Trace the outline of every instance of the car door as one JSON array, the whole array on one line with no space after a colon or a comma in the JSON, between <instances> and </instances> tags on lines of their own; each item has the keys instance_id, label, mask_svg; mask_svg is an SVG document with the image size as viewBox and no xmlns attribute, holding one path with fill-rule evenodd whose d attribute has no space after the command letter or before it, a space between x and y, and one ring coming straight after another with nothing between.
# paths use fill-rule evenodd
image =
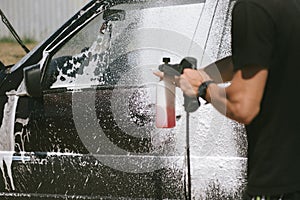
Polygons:
<instances>
[{"instance_id":1,"label":"car door","mask_svg":"<svg viewBox=\"0 0 300 200\"><path fill-rule=\"evenodd\" d=\"M35 146L34 152L36 157L46 160L47 164L42 171L48 172L42 181L33 173L35 185L42 184L37 191L42 192L60 194L66 191L71 195L78 194L85 195L91 192L95 195L121 197L129 196L133 198L144 197L151 197L160 198L164 196L174 196L182 195L181 174L166 168L161 167L160 163L155 167L148 166L143 168L144 153L149 153L152 148L150 132L153 128L153 103L143 103L141 95L149 90L145 87L137 84L128 85L120 82L123 75L133 69L128 60L137 53L125 53L122 48L126 47L132 36L131 32L138 27L139 19L135 17L140 12L136 9L121 10L113 8L99 15L60 48L50 51L44 69L41 83L43 98L41 107L36 107L35 112L42 114L34 119L36 127L32 130L32 135L40 135L37 142L31 139L29 149ZM115 100L119 104L128 103L130 115L122 120L113 112L117 110ZM150 160L159 161L152 152ZM138 78L138 72L131 78ZM138 105L136 100L143 104ZM143 112L145 107L149 110ZM138 166L140 171L135 171ZM153 165L148 161L147 165Z\"/></svg>"},{"instance_id":2,"label":"car door","mask_svg":"<svg viewBox=\"0 0 300 200\"><path fill-rule=\"evenodd\" d=\"M118 56L120 49L126 45L124 41L128 40L128 36L137 22L128 22L126 29L124 29L120 36L115 34L114 30L120 31L117 22L109 21L104 21L102 14L79 32L49 59L42 82L44 105L45 125L45 132L54 132L62 137L68 137L67 139L59 138L60 144L70 144L74 145L81 142L77 132L80 127L76 127L75 121L84 120L95 112L97 118L90 121L100 120L100 126L108 126L117 128L117 125L109 125L109 123L114 123L113 119L109 119L111 114L108 108L110 106L102 99L107 99L110 101L111 96L121 75L130 70L130 66L128 63L128 54ZM90 96L91 101L95 100L91 108L81 109L82 111L87 110L92 111L85 116L75 116L78 102ZM113 15L124 19L124 10L108 10L104 15ZM81 152L83 150L65 146L56 148L64 151ZM107 125L103 125L106 120L101 120L101 116L107 118ZM118 138L126 133L121 134L116 133ZM136 140L128 135L127 139ZM85 127L87 133L90 127ZM107 132L113 132L112 128ZM51 129L46 127L51 125ZM104 112L103 108L107 108ZM120 138L120 142L124 141ZM115 18L114 21L119 21ZM48 138L53 138L49 135ZM114 22L113 31L112 28Z\"/></svg>"}]
</instances>

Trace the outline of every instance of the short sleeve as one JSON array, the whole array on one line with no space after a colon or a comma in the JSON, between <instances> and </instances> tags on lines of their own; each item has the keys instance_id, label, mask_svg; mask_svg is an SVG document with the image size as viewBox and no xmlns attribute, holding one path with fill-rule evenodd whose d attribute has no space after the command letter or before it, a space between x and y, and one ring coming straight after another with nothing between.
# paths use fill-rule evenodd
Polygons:
<instances>
[{"instance_id":1,"label":"short sleeve","mask_svg":"<svg viewBox=\"0 0 300 200\"><path fill-rule=\"evenodd\" d=\"M269 68L271 64L272 55L274 46L274 36L275 32L274 25L272 18L268 14L265 9L251 2L241 1L243 2L237 2L233 10L232 17L232 55L234 67L235 70L240 69L246 66L252 66L254 65Z\"/></svg>"}]
</instances>

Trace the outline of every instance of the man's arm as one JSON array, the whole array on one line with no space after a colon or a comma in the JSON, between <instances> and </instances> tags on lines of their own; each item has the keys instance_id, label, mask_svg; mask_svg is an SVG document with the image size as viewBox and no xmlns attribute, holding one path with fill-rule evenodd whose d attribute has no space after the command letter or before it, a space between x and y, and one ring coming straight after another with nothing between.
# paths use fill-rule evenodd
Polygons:
<instances>
[{"instance_id":1,"label":"man's arm","mask_svg":"<svg viewBox=\"0 0 300 200\"><path fill-rule=\"evenodd\" d=\"M207 89L206 100L212 104L215 108L223 114L232 119L244 124L249 124L256 116L260 110L260 106L268 74L268 70L266 68L253 66L249 66L242 69L238 70L234 73L232 78L231 85L226 88L222 88L215 84L210 84ZM179 78L179 84L184 93L191 96L198 94L198 88L202 82L213 79L204 71L200 70L195 71L191 69L185 69L183 74Z\"/></svg>"},{"instance_id":2,"label":"man's arm","mask_svg":"<svg viewBox=\"0 0 300 200\"><path fill-rule=\"evenodd\" d=\"M215 82L220 83L231 81L233 77L233 68L232 57L230 56L223 58L207 66L203 69Z\"/></svg>"}]
</instances>

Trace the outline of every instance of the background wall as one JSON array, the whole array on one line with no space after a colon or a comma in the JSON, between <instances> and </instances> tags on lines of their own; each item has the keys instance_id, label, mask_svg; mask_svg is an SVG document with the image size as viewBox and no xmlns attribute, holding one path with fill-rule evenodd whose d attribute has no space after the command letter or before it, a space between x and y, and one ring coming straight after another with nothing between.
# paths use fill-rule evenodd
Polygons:
<instances>
[{"instance_id":1,"label":"background wall","mask_svg":"<svg viewBox=\"0 0 300 200\"><path fill-rule=\"evenodd\" d=\"M0 0L0 8L4 13L22 39L25 38L34 39L32 40L41 41L47 37L60 26L90 0L37 0L39 1L33 0ZM12 37L8 30L3 23L0 23L0 38L7 37Z\"/></svg>"}]
</instances>

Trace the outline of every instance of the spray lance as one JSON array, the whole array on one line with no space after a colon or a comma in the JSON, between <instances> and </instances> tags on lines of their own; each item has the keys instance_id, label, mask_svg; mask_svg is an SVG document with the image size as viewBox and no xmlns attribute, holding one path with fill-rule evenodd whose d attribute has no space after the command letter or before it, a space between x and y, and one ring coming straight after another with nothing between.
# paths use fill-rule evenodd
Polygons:
<instances>
[{"instance_id":1,"label":"spray lance","mask_svg":"<svg viewBox=\"0 0 300 200\"><path fill-rule=\"evenodd\" d=\"M163 58L163 64L158 66L160 71L164 72L164 77L159 83L157 87L157 99L156 106L157 110L156 117L156 126L159 128L170 128L175 127L176 123L175 108L175 76L180 76L183 72L183 70L188 68L193 69L197 69L197 60L192 57L186 57L178 64L169 64L171 58ZM201 105L198 97L191 97L184 94L184 106L186 113L186 168L184 177L185 179L185 199L190 200L192 199L191 194L191 174L190 159L189 124L189 116L190 112L196 111Z\"/></svg>"}]
</instances>

